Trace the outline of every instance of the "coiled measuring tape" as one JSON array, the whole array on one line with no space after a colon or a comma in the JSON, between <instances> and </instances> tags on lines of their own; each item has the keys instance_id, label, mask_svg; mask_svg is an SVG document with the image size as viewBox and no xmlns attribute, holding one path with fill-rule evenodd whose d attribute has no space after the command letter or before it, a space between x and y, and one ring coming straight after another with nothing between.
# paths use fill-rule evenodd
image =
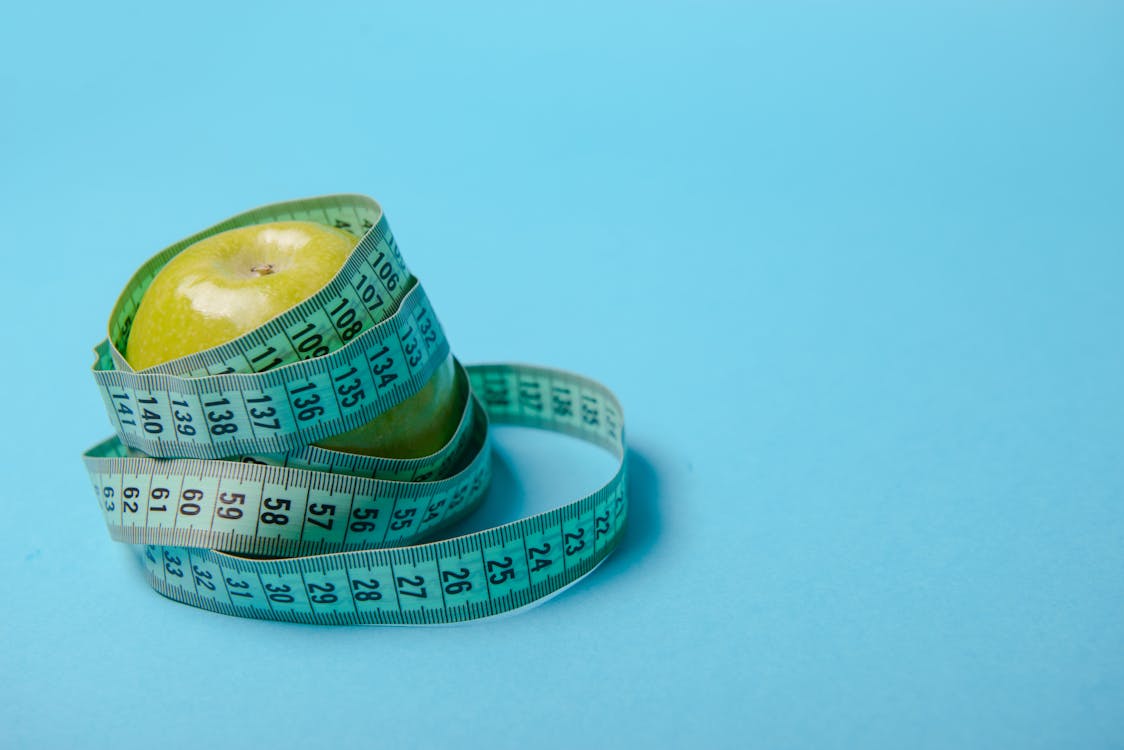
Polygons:
<instances>
[{"instance_id":1,"label":"coiled measuring tape","mask_svg":"<svg viewBox=\"0 0 1124 750\"><path fill-rule=\"evenodd\" d=\"M314 441L356 428L416 393L449 355L449 345L424 291L407 269L379 205L363 195L339 195L269 205L231 218L158 252L133 275L112 311L108 338L95 349L94 376L116 434L82 456L112 539L137 546L149 584L166 597L211 611L254 618L325 624L425 624L457 622L509 612L550 596L592 571L618 544L627 516L625 445L621 405L606 387L581 375L527 365L455 365L465 402L456 433L438 453L417 459L374 458L316 447ZM314 296L232 342L136 373L123 357L134 314L153 278L172 257L204 237L242 226L282 220L315 221L362 236L338 274ZM611 452L619 462L614 476L602 488L566 506L485 531L438 541L425 541L473 511L484 499L491 477L490 422L535 427L574 436Z\"/></svg>"}]
</instances>

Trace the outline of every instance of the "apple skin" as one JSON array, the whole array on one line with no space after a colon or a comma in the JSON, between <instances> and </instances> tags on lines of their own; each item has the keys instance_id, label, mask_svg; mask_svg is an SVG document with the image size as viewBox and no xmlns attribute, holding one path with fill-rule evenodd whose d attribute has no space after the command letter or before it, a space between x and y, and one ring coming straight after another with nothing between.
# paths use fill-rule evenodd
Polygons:
<instances>
[{"instance_id":1,"label":"apple skin","mask_svg":"<svg viewBox=\"0 0 1124 750\"><path fill-rule=\"evenodd\" d=\"M313 222L287 221L241 227L205 238L178 253L154 278L135 313L124 357L134 369L141 370L228 342L248 332L315 294L336 275L358 240L347 232ZM451 438L459 422L464 399L450 354L418 393L357 429L317 442L320 447L368 455L395 458L415 458L435 453Z\"/></svg>"}]
</instances>

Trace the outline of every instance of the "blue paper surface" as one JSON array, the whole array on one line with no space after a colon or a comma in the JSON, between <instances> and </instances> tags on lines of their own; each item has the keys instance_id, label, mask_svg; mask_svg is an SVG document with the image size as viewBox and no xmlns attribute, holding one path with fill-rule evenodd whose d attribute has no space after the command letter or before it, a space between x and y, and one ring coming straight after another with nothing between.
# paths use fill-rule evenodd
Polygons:
<instances>
[{"instance_id":1,"label":"blue paper surface","mask_svg":"<svg viewBox=\"0 0 1124 750\"><path fill-rule=\"evenodd\" d=\"M0 564L0 748L307 747L1109 748L1124 743L1124 12L1116 2L910 3L230 4L29 4L5 10L0 32L0 199L6 251L0 289L6 350ZM526 361L582 372L607 383L622 398L632 452L632 523L622 547L592 577L541 607L503 620L461 627L324 629L226 618L167 602L148 590L127 549L108 540L78 454L111 431L87 370L114 299L135 267L161 247L231 214L268 202L339 191L376 196L462 361ZM612 462L571 440L503 429L495 491L473 529L558 505L606 480Z\"/></svg>"}]
</instances>

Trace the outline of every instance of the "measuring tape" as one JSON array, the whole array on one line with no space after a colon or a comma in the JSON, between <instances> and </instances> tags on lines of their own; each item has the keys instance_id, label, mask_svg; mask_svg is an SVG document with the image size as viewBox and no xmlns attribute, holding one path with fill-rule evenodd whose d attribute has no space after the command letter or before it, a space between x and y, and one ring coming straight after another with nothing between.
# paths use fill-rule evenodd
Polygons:
<instances>
[{"instance_id":1,"label":"measuring tape","mask_svg":"<svg viewBox=\"0 0 1124 750\"><path fill-rule=\"evenodd\" d=\"M137 546L150 585L166 597L208 610L245 617L325 624L427 624L456 622L505 613L550 596L590 572L618 544L627 516L626 469L622 408L610 390L586 377L549 368L503 364L455 366L465 400L459 424L451 440L434 455L412 459L377 458L319 448L312 442L356 428L417 393L449 355L449 344L422 287L408 270L378 203L364 196L338 195L269 205L229 219L160 251L134 274L112 310L108 338L96 347L93 374L116 434L87 451L83 457L112 539ZM200 239L237 227L284 220L315 221L362 236L337 275L315 295L254 330L220 346L137 372L123 357L134 315L151 281L171 258ZM441 541L425 541L472 512L483 500L492 476L489 426L492 422L534 427L571 435L609 451L619 460L615 475L598 491L560 508L488 530Z\"/></svg>"}]
</instances>

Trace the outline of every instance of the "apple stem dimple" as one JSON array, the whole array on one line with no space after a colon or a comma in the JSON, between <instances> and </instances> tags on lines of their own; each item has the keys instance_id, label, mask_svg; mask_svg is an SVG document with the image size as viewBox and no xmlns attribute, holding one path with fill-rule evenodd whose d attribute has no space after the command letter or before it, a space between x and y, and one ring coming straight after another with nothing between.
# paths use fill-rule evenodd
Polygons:
<instances>
[{"instance_id":1,"label":"apple stem dimple","mask_svg":"<svg viewBox=\"0 0 1124 750\"><path fill-rule=\"evenodd\" d=\"M275 273L272 264L260 264L250 268L251 272L256 274L259 276L263 276Z\"/></svg>"}]
</instances>

